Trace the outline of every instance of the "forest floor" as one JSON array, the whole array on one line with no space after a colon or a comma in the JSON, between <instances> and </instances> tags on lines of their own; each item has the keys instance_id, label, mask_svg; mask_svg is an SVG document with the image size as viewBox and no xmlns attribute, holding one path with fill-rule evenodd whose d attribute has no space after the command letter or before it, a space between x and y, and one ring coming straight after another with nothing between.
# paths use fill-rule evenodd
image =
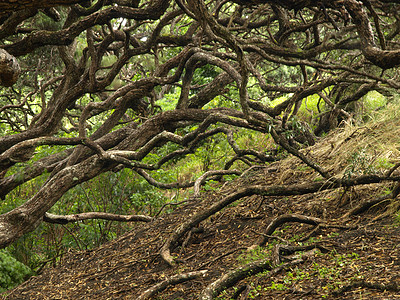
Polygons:
<instances>
[{"instance_id":1,"label":"forest floor","mask_svg":"<svg viewBox=\"0 0 400 300\"><path fill-rule=\"evenodd\" d=\"M82 252L71 252L64 256L58 267L45 269L42 274L32 278L2 296L7 299L198 299L210 285L228 273L255 261L271 262L230 282L216 298L221 299L400 299L400 223L398 219L398 203L394 200L385 200L361 213L343 217L348 212L362 202L379 197L393 185L389 183L365 185L346 190L342 188L303 195L270 197L253 195L241 198L200 223L187 234L172 249L171 253L177 263L171 267L160 257L160 251L165 242L178 227L194 215L241 188L255 184L265 186L280 184L287 186L318 181L318 174L294 157L283 161L252 169L241 176L182 204L171 213L159 216L149 223L139 224L129 233L96 249ZM289 218L297 215L316 218L323 220L318 227ZM266 237L265 232L269 225L283 214L288 218L277 224L276 230ZM159 288L159 292L153 295L144 293L148 288ZM174 281L180 274L187 274L189 278ZM190 277L190 272L207 270L196 276ZM263 237L267 242L265 246L256 246ZM319 154L320 163L324 163L324 156ZM331 147L328 140L326 146Z\"/></svg>"}]
</instances>

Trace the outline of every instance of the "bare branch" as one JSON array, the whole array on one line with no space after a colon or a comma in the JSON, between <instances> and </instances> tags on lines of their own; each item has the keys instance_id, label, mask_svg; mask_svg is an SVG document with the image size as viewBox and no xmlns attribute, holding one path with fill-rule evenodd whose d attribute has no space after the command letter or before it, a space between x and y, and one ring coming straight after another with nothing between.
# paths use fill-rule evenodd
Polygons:
<instances>
[{"instance_id":1,"label":"bare branch","mask_svg":"<svg viewBox=\"0 0 400 300\"><path fill-rule=\"evenodd\" d=\"M48 223L63 224L87 220L96 219L113 221L124 222L150 222L154 219L152 217L141 215L123 215L101 212L88 212L84 213L69 215L59 215L48 213L44 214L43 221Z\"/></svg>"},{"instance_id":2,"label":"bare branch","mask_svg":"<svg viewBox=\"0 0 400 300\"><path fill-rule=\"evenodd\" d=\"M264 271L265 270L270 270L267 276L272 276L278 273L288 267L294 265L304 262L300 259L289 262L283 264L273 269L269 258L263 260L255 261L231 271L225 274L205 288L201 293L199 299L204 300L209 300L213 299L217 296L224 290L232 286L241 280L247 277Z\"/></svg>"},{"instance_id":3,"label":"bare branch","mask_svg":"<svg viewBox=\"0 0 400 300\"><path fill-rule=\"evenodd\" d=\"M190 272L182 274L178 274L166 279L163 281L151 287L138 296L136 299L144 300L145 299L150 299L158 293L164 290L165 289L170 285L174 285L194 279L205 275L208 271L206 270L202 270L198 271Z\"/></svg>"},{"instance_id":4,"label":"bare branch","mask_svg":"<svg viewBox=\"0 0 400 300\"><path fill-rule=\"evenodd\" d=\"M194 186L194 192L193 197L198 197L200 193L200 186L206 181L207 177L213 176L216 175L233 175L231 174L239 175L242 173L237 170L217 170L213 171L207 171L196 180Z\"/></svg>"},{"instance_id":5,"label":"bare branch","mask_svg":"<svg viewBox=\"0 0 400 300\"><path fill-rule=\"evenodd\" d=\"M209 217L224 208L228 205L244 197L256 194L266 196L278 196L300 195L330 189L334 189L343 186L353 186L362 184L382 182L382 181L389 180L399 181L400 177L394 177L393 178L374 176L362 176L346 180L336 179L330 179L323 182L311 182L306 184L282 185L265 186L255 185L242 188L236 192L232 193L209 207L205 210L199 211L186 222L180 225L173 233L161 249L160 254L163 259L171 266L175 264L175 261L170 252L180 238L193 227L196 226ZM310 221L315 223L314 219Z\"/></svg>"}]
</instances>

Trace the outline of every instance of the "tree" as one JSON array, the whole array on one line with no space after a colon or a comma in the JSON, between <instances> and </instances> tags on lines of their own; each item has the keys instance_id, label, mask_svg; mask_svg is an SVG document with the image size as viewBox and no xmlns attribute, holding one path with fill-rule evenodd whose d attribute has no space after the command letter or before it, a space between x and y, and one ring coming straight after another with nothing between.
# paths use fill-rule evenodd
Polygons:
<instances>
[{"instance_id":1,"label":"tree","mask_svg":"<svg viewBox=\"0 0 400 300\"><path fill-rule=\"evenodd\" d=\"M238 147L231 132L235 127L270 133L275 143L320 173L328 181L333 176L298 149L314 142L316 136L335 128L341 121L352 118L356 102L373 90L389 96L399 89L398 72L394 67L400 64L400 52L397 42L399 26L396 1L270 1L266 0L240 1L181 1L155 0L139 1L118 0L109 1L32 1L29 5L22 1L3 2L0 6L0 82L4 87L1 92L0 195L3 200L13 190L45 173L48 177L38 191L22 205L0 216L0 246L5 247L26 233L32 231L43 221L56 221L47 212L68 190L105 172L129 168L159 188L194 187L195 182L162 183L152 178L149 171L160 169L168 162L185 157L212 136L224 133L235 154L222 172L206 173L213 175L226 174L235 160L266 162L278 159L273 153L264 153ZM317 117L311 116L308 123L298 121L296 117L307 98L314 95L318 96ZM179 145L156 162L148 163L146 159L150 152L168 143ZM351 185L387 179L377 176L360 180L335 180L335 186ZM174 109L168 110L156 103L168 94L177 94ZM48 146L60 151L41 159L35 158L35 148ZM198 83L198 73L207 71L211 74L208 80ZM22 172L11 171L17 163L25 163ZM226 100L215 104L216 96Z\"/></svg>"}]
</instances>

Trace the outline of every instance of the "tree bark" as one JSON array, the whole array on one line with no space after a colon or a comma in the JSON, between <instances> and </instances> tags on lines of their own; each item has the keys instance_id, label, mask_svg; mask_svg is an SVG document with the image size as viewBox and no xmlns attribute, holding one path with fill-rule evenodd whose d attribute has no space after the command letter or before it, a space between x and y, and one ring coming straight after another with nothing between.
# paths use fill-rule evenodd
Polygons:
<instances>
[{"instance_id":1,"label":"tree bark","mask_svg":"<svg viewBox=\"0 0 400 300\"><path fill-rule=\"evenodd\" d=\"M21 71L19 64L15 57L11 55L6 51L5 50L0 48L0 85L2 86L9 87L16 83Z\"/></svg>"},{"instance_id":2,"label":"tree bark","mask_svg":"<svg viewBox=\"0 0 400 300\"><path fill-rule=\"evenodd\" d=\"M194 279L203 276L207 273L207 270L199 270L201 271L187 272L189 273L179 274L175 275L149 288L136 298L138 300L152 299L153 296L158 293L164 290L170 285L174 285Z\"/></svg>"},{"instance_id":3,"label":"tree bark","mask_svg":"<svg viewBox=\"0 0 400 300\"><path fill-rule=\"evenodd\" d=\"M121 215L109 213L101 212L86 212L88 213L83 213L71 215L57 215L49 213L46 213L43 218L43 221L48 222L46 223L64 224L86 220L95 219L108 220L112 221L125 222L150 222L154 219L152 217L143 215Z\"/></svg>"},{"instance_id":4,"label":"tree bark","mask_svg":"<svg viewBox=\"0 0 400 300\"><path fill-rule=\"evenodd\" d=\"M88 1L86 0L53 0L49 1L39 0L28 1L24 0L19 0L11 1L13 0L9 0L7 1L1 1L0 4L0 16L4 15L11 12L27 8L47 8L57 6L59 5L68 6L78 3L83 3Z\"/></svg>"}]
</instances>

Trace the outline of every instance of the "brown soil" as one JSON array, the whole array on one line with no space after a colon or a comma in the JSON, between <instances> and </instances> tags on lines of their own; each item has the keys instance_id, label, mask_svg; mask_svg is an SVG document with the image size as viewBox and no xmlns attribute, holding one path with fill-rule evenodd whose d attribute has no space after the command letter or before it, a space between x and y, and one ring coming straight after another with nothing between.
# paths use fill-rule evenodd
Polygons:
<instances>
[{"instance_id":1,"label":"brown soil","mask_svg":"<svg viewBox=\"0 0 400 300\"><path fill-rule=\"evenodd\" d=\"M68 254L57 268L46 270L3 296L7 299L135 299L147 289L174 275L200 270L208 270L205 275L189 281L169 286L151 299L197 299L203 289L229 271L253 261L272 257L273 246L277 244L304 245L320 242L320 249L311 253L299 252L304 254L303 260L299 263L275 272L264 271L245 278L220 294L218 299L295 299L400 299L400 228L394 217L396 213L384 214L388 209L387 202L345 222L333 222L361 201L377 196L383 190L381 185L370 185L355 189L341 197L343 190L327 191L307 195L288 197L265 197L255 195L243 198L204 221L171 252L180 262L172 268L162 260L159 253L164 242L175 229L197 211L209 206L219 199L243 186L254 184L270 185L284 180L285 184L307 182L314 174L299 163L292 163L290 168L277 163L252 172L211 192L202 193L201 199L189 201L170 214L159 217L152 222L138 225L131 232L95 250ZM294 213L322 218L331 223L354 226L347 229L327 228L295 223L285 223L276 230L266 246L247 250L259 240L268 224L276 217L288 213Z\"/></svg>"}]
</instances>

